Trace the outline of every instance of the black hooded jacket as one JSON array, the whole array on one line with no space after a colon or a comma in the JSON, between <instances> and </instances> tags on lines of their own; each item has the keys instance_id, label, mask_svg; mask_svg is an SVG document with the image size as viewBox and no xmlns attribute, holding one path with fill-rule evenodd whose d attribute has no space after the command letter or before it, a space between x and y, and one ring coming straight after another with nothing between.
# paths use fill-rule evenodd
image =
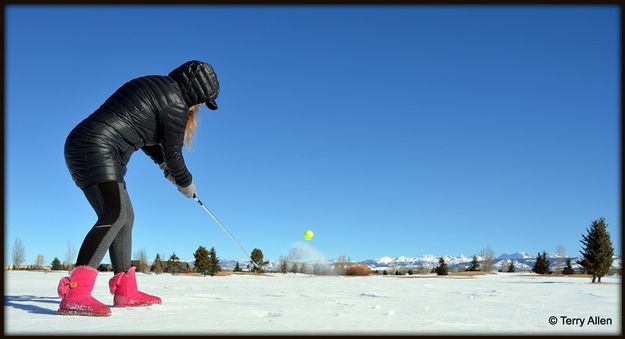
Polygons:
<instances>
[{"instance_id":1,"label":"black hooded jacket","mask_svg":"<svg viewBox=\"0 0 625 339\"><path fill-rule=\"evenodd\" d=\"M65 160L74 181L82 190L91 184L109 181L123 182L127 164L135 151L141 149L157 164L165 163L179 186L185 187L192 183L192 177L185 164L182 151L189 106L204 103L211 109L217 109L216 99L219 92L219 84L215 73L209 64L193 60L185 63L174 70L167 76L153 75L140 77L127 82L114 93L93 113L81 122L70 132L65 144Z\"/></svg>"}]
</instances>

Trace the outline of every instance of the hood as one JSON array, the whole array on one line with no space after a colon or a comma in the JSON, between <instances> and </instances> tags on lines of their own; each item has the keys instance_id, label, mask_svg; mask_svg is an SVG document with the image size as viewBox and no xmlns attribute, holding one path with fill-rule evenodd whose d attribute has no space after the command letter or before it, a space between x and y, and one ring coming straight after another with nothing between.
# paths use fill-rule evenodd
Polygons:
<instances>
[{"instance_id":1,"label":"hood","mask_svg":"<svg viewBox=\"0 0 625 339\"><path fill-rule=\"evenodd\" d=\"M187 105L192 106L201 103L206 103L206 106L215 111L218 107L215 101L219 92L219 83L216 75L211 65L207 63L195 60L192 60L185 63L170 72L168 76L176 80L182 90L185 101Z\"/></svg>"}]
</instances>

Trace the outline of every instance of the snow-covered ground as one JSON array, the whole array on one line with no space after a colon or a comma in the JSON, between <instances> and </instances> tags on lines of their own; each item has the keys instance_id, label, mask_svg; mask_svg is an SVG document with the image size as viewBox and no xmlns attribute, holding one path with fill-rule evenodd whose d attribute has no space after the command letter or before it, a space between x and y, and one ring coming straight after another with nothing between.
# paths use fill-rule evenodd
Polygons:
<instances>
[{"instance_id":1,"label":"snow-covered ground","mask_svg":"<svg viewBox=\"0 0 625 339\"><path fill-rule=\"evenodd\" d=\"M383 276L355 277L269 274L265 276L235 275L214 277L138 274L139 289L162 297L164 304L140 308L113 309L110 317L59 316L56 312L60 300L56 294L57 282L66 272L51 272L7 271L5 275L4 329L6 334L195 334L403 334L518 334L545 333L590 334L621 334L621 277L603 277L603 284L591 284L588 278L541 276L525 273L504 273L471 278L424 276L415 277ZM112 305L107 283L112 273L101 272L96 282L94 296L107 304ZM611 325L588 324L588 317L610 319ZM579 321L563 325L563 317L584 319L583 327ZM556 316L557 324L551 325L548 319Z\"/></svg>"}]
</instances>

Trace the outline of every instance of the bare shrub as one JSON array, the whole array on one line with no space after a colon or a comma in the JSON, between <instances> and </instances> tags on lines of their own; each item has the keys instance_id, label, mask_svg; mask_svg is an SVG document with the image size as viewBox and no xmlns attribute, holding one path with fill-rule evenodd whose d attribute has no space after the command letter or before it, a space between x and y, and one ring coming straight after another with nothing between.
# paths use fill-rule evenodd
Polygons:
<instances>
[{"instance_id":1,"label":"bare shrub","mask_svg":"<svg viewBox=\"0 0 625 339\"><path fill-rule=\"evenodd\" d=\"M366 276L371 275L371 270L368 265L362 264L354 264L348 266L345 271L345 274L351 276Z\"/></svg>"},{"instance_id":2,"label":"bare shrub","mask_svg":"<svg viewBox=\"0 0 625 339\"><path fill-rule=\"evenodd\" d=\"M72 245L70 241L68 241L67 246L67 251L65 255L65 257L64 266L66 270L71 271L73 268L75 263L76 255L76 250L74 246Z\"/></svg>"},{"instance_id":3,"label":"bare shrub","mask_svg":"<svg viewBox=\"0 0 625 339\"><path fill-rule=\"evenodd\" d=\"M488 245L480 252L480 256L482 256L484 260L481 266L481 270L485 272L490 272L494 270L494 262L495 254L490 245Z\"/></svg>"},{"instance_id":4,"label":"bare shrub","mask_svg":"<svg viewBox=\"0 0 625 339\"><path fill-rule=\"evenodd\" d=\"M13 269L18 269L18 268L25 260L25 251L24 246L21 240L17 238L16 238L14 242L14 245L12 251Z\"/></svg>"},{"instance_id":5,"label":"bare shrub","mask_svg":"<svg viewBox=\"0 0 625 339\"><path fill-rule=\"evenodd\" d=\"M143 248L142 248L135 253L135 260L138 261L138 265L137 270L140 272L144 272L144 273L149 271L148 258L147 251Z\"/></svg>"},{"instance_id":6,"label":"bare shrub","mask_svg":"<svg viewBox=\"0 0 625 339\"><path fill-rule=\"evenodd\" d=\"M427 274L431 273L431 268L423 265L420 265L415 268L415 274Z\"/></svg>"},{"instance_id":7,"label":"bare shrub","mask_svg":"<svg viewBox=\"0 0 625 339\"><path fill-rule=\"evenodd\" d=\"M44 256L40 254L38 254L35 261L34 269L39 270L43 269L43 265L45 260Z\"/></svg>"}]
</instances>

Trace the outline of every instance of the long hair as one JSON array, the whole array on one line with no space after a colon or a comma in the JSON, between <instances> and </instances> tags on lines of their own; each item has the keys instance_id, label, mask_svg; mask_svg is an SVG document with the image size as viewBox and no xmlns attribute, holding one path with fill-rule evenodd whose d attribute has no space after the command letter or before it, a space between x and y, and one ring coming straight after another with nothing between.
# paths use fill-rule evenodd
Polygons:
<instances>
[{"instance_id":1,"label":"long hair","mask_svg":"<svg viewBox=\"0 0 625 339\"><path fill-rule=\"evenodd\" d=\"M185 131L184 140L185 148L190 151L191 149L191 145L197 126L197 115L199 111L200 104L198 104L193 106L189 107L188 116Z\"/></svg>"}]
</instances>

